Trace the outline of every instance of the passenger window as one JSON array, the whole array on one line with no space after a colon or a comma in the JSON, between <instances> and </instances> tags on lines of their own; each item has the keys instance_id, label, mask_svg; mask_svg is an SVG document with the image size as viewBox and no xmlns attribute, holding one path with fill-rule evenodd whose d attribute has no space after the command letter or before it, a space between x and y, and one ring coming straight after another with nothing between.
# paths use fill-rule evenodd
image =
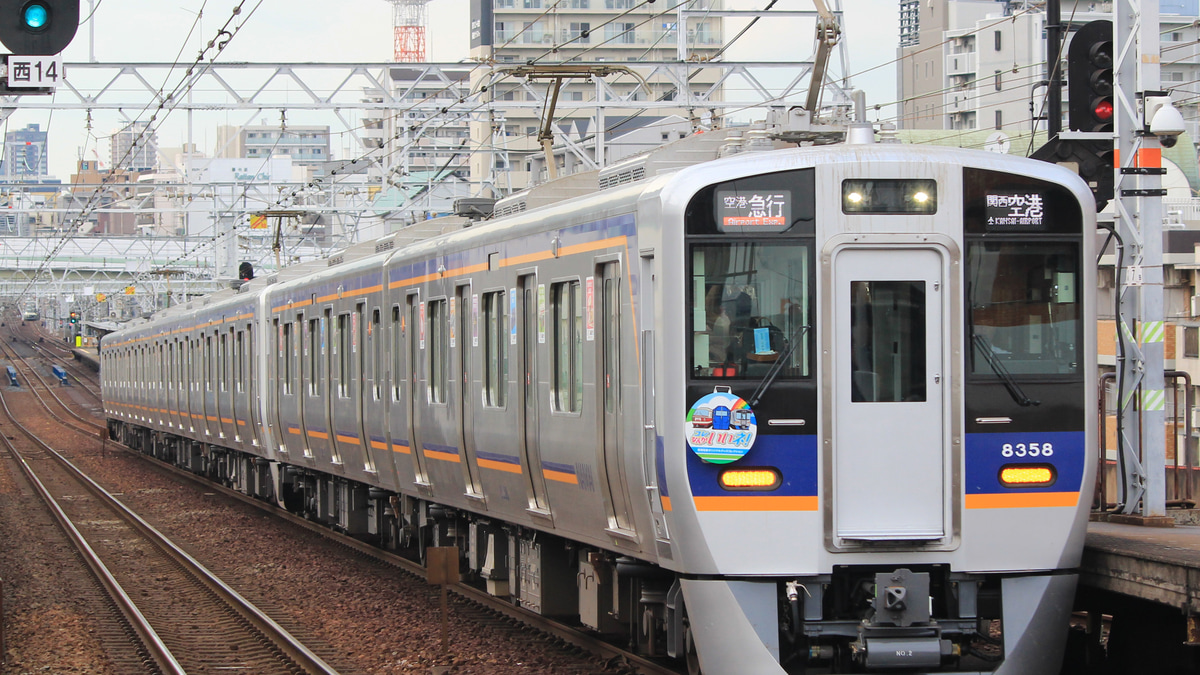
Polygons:
<instances>
[{"instance_id":1,"label":"passenger window","mask_svg":"<svg viewBox=\"0 0 1200 675\"><path fill-rule=\"evenodd\" d=\"M505 290L483 293L482 304L483 322L484 404L493 407L504 407L506 403L508 364L508 355L507 351L508 323L506 297Z\"/></svg>"},{"instance_id":2,"label":"passenger window","mask_svg":"<svg viewBox=\"0 0 1200 675\"><path fill-rule=\"evenodd\" d=\"M448 359L448 325L446 299L428 301L428 313L427 317L429 338L428 351L428 395L430 403L445 403Z\"/></svg>"},{"instance_id":3,"label":"passenger window","mask_svg":"<svg viewBox=\"0 0 1200 675\"><path fill-rule=\"evenodd\" d=\"M551 290L553 345L553 373L552 396L555 410L562 412L578 412L582 406L582 309L579 280L553 284Z\"/></svg>"},{"instance_id":4,"label":"passenger window","mask_svg":"<svg viewBox=\"0 0 1200 675\"><path fill-rule=\"evenodd\" d=\"M338 314L336 327L337 333L338 365L338 392L340 397L345 398L349 396L349 381L351 376L350 359L350 345L351 341L350 326L350 314Z\"/></svg>"}]
</instances>

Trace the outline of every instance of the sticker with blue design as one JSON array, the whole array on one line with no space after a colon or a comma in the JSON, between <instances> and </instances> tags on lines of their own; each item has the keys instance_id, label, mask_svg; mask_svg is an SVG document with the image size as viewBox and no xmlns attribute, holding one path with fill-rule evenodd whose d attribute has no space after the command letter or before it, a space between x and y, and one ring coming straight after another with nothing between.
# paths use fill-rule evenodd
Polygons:
<instances>
[{"instance_id":1,"label":"sticker with blue design","mask_svg":"<svg viewBox=\"0 0 1200 675\"><path fill-rule=\"evenodd\" d=\"M749 405L744 399L732 394L729 387L717 386L713 392L696 401L688 412L686 432L688 444L696 455L706 462L717 464L731 463L745 456L753 445L757 434L757 424L755 416Z\"/></svg>"}]
</instances>

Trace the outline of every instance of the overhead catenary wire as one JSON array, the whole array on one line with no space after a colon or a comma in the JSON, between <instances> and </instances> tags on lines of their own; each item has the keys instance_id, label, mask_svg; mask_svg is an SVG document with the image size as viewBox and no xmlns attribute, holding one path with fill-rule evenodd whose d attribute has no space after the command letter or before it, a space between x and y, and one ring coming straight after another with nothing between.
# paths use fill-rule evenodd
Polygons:
<instances>
[{"instance_id":1,"label":"overhead catenary wire","mask_svg":"<svg viewBox=\"0 0 1200 675\"><path fill-rule=\"evenodd\" d=\"M379 161L379 152L368 152L357 158L341 164L341 168L347 168L356 163L362 161ZM407 144L404 144L399 147L394 147L388 152L382 155L383 158L389 158L397 153L409 149L415 145L416 141L414 141ZM557 49L569 43L569 42L555 45L551 48L546 50L541 56L537 57L539 59L544 59L550 53L557 51ZM467 114L473 113L481 111L485 107L493 104L492 102L488 102L475 107L468 111ZM337 177L337 169L331 173L329 184L338 184L339 180ZM424 121L416 128L409 127L409 131L417 131L421 128L430 127L428 121ZM542 17L554 7L557 7L559 3L556 2L554 5L547 9L547 12L543 12ZM509 42L516 39L516 37L523 33L525 29L515 34ZM289 196L293 198L297 195L297 191L293 190ZM643 25L648 21L653 20L653 17L638 24L639 25ZM486 64L480 64L471 70L475 71L478 67L482 67ZM985 30L990 26L983 26L978 29L981 30ZM282 204L285 198L277 201L276 204ZM465 116L460 114L457 119L461 120ZM871 68L860 72L868 72L875 68ZM434 128L439 128L446 125L444 123ZM410 110L416 107L415 104L409 108ZM659 16L665 12L661 12L654 16ZM729 46L727 45L721 49L722 51ZM597 47L590 47L589 51L596 48ZM486 147L486 144L479 144L483 147ZM401 113L399 112L395 114L398 117ZM1004 20L1010 20L1007 16ZM340 132L344 134L349 132ZM462 98L459 102L463 102ZM376 157L372 157L373 153ZM768 9L771 7L768 4ZM627 12L621 14L627 14ZM993 23L988 25L994 25ZM494 63L489 65L495 65ZM984 79L983 77L978 79ZM448 88L452 85L448 85ZM450 105L456 105L455 103ZM771 3L773 6L774 2Z\"/></svg>"},{"instance_id":2,"label":"overhead catenary wire","mask_svg":"<svg viewBox=\"0 0 1200 675\"><path fill-rule=\"evenodd\" d=\"M234 24L235 19L241 15L245 0L241 1L232 11L231 16L208 44L199 54L183 78L170 93L160 101L157 108L130 147L126 154L131 153L143 136L154 127L154 123L158 118L158 114L162 111L164 120L175 108L181 99L180 95L195 85L199 78L194 69L205 59L207 52L216 46L216 51L210 59L216 59L261 5L263 0L259 0L240 23ZM85 222L88 215L98 206L97 202L102 188L106 186L115 174L110 173L93 191L91 196L73 225L66 227L64 233L52 250L48 252L18 296L18 302L22 299L50 263L73 237L78 228ZM177 102L168 107L167 101ZM149 103L143 112L150 108Z\"/></svg>"}]
</instances>

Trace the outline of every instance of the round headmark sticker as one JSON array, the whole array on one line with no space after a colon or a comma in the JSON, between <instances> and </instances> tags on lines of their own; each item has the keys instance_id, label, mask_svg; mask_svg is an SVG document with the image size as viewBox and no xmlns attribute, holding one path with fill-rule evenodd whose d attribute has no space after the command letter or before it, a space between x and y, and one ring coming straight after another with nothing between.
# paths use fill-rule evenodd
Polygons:
<instances>
[{"instance_id":1,"label":"round headmark sticker","mask_svg":"<svg viewBox=\"0 0 1200 675\"><path fill-rule=\"evenodd\" d=\"M706 462L717 464L726 464L740 459L748 453L756 438L757 426L755 415L745 400L731 393L724 386L694 402L688 414L686 431L688 444L696 455Z\"/></svg>"}]
</instances>

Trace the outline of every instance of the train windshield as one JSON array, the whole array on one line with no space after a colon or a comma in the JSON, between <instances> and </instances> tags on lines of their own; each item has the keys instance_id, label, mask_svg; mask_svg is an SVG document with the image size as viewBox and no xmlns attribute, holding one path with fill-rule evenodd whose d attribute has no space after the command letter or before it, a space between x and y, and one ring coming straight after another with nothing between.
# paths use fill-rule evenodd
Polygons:
<instances>
[{"instance_id":1,"label":"train windshield","mask_svg":"<svg viewBox=\"0 0 1200 675\"><path fill-rule=\"evenodd\" d=\"M810 332L804 330L810 311L811 246L806 243L779 240L767 242L741 241L736 243L696 244L691 249L693 378L749 378L765 376L780 359L786 359L776 378L795 379L810 376Z\"/></svg>"},{"instance_id":2,"label":"train windshield","mask_svg":"<svg viewBox=\"0 0 1200 675\"><path fill-rule=\"evenodd\" d=\"M1014 376L1078 374L1081 361L1081 323L1078 282L1078 244L1061 242L1002 241L978 241L968 244L970 332L967 343L972 345L971 373L985 375L1001 375L996 365Z\"/></svg>"}]
</instances>

